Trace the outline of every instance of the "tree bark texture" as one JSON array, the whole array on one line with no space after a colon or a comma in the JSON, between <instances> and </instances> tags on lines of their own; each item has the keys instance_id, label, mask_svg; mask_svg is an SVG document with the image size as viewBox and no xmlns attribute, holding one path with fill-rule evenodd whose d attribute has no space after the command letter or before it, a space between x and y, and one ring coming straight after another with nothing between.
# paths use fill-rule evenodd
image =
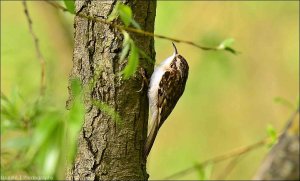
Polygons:
<instances>
[{"instance_id":1,"label":"tree bark texture","mask_svg":"<svg viewBox=\"0 0 300 181\"><path fill-rule=\"evenodd\" d=\"M278 142L271 150L266 157L255 176L254 180L300 180L299 165L299 125L299 110L297 111L298 116L295 116L294 120L290 120L292 124L288 124L287 128L283 134L280 138Z\"/></svg>"},{"instance_id":2,"label":"tree bark texture","mask_svg":"<svg viewBox=\"0 0 300 181\"><path fill-rule=\"evenodd\" d=\"M106 19L113 9L117 1L96 1L87 0L85 1L76 1L76 13L74 25L75 29L75 42L73 56L73 66L70 78L78 77L82 82L84 88L92 85L91 90L85 94L85 104L86 112L83 127L78 140L78 147L76 159L73 167L66 177L70 180L148 180L148 175L146 169L146 161L143 155L144 144L147 134L148 106L147 90L146 86L141 92L136 92L142 87L142 75L137 72L134 76L127 80L122 79L120 73L127 64L127 59L121 62L120 58L123 36L119 31L108 25L99 23L78 16L79 13L93 17ZM127 0L122 2L130 6L132 10L134 19L141 25L142 29L150 32L154 32L154 25L156 9L156 1L137 1ZM150 56L154 60L155 54L153 37L131 34L131 35L137 46ZM100 108L92 104L93 100L99 101L114 109L121 117L121 122L117 123L113 116ZM149 77L153 71L154 64L145 59L140 58L139 68L143 67ZM94 80L94 84L90 83Z\"/></svg>"}]
</instances>

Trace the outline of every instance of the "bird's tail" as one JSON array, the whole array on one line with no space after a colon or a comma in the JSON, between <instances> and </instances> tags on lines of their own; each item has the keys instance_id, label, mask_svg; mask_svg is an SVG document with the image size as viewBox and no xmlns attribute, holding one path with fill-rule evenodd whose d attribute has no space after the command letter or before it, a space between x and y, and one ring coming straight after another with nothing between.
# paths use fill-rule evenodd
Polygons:
<instances>
[{"instance_id":1,"label":"bird's tail","mask_svg":"<svg viewBox=\"0 0 300 181\"><path fill-rule=\"evenodd\" d=\"M150 128L150 131L147 137L144 149L144 155L147 159L147 155L148 156L153 145L155 139L157 135L159 128L159 122L160 116L159 118L159 114L157 111L153 114L151 122L152 124Z\"/></svg>"}]
</instances>

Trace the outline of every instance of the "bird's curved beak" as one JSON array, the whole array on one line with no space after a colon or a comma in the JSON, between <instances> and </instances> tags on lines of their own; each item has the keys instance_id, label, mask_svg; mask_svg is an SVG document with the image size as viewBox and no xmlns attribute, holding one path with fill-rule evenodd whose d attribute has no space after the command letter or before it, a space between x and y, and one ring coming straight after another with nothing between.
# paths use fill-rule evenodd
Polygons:
<instances>
[{"instance_id":1,"label":"bird's curved beak","mask_svg":"<svg viewBox=\"0 0 300 181\"><path fill-rule=\"evenodd\" d=\"M178 53L177 48L176 47L174 43L175 42L172 42L175 52L176 56Z\"/></svg>"}]
</instances>

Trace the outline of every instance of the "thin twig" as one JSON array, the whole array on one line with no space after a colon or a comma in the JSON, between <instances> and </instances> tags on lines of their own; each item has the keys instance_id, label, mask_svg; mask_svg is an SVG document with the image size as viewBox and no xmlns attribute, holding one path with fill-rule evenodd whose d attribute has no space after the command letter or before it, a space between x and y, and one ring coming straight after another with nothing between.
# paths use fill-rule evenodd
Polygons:
<instances>
[{"instance_id":1,"label":"thin twig","mask_svg":"<svg viewBox=\"0 0 300 181\"><path fill-rule=\"evenodd\" d=\"M44 1L47 3L58 9L59 9L65 12L68 12L68 9L53 1Z\"/></svg>"},{"instance_id":2,"label":"thin twig","mask_svg":"<svg viewBox=\"0 0 300 181\"><path fill-rule=\"evenodd\" d=\"M29 30L32 36L35 46L37 57L40 63L41 67L41 77L40 90L40 94L43 96L45 92L46 84L46 73L45 75L46 67L45 60L41 52L39 44L39 41L36 35L33 30L32 25L32 20L29 14L28 8L27 6L27 2L24 0L23 0L23 4L24 10L27 20L29 26Z\"/></svg>"},{"instance_id":3,"label":"thin twig","mask_svg":"<svg viewBox=\"0 0 300 181\"><path fill-rule=\"evenodd\" d=\"M234 168L239 162L241 159L242 155L240 155L234 158L232 158L232 159L221 173L217 176L216 180L225 180L226 178Z\"/></svg>"},{"instance_id":4,"label":"thin twig","mask_svg":"<svg viewBox=\"0 0 300 181\"><path fill-rule=\"evenodd\" d=\"M110 25L111 26L120 30L120 31L125 30L129 32L135 33L147 36L154 37L158 38L172 41L178 43L185 43L203 50L209 50L213 51L222 50L228 50L226 49L221 49L217 47L210 47L202 46L191 41L174 38L149 32L139 29L128 27L122 26L111 22L104 19L97 18L85 15L81 13L78 13L77 16L84 18L101 23ZM58 9L59 9L63 11L68 11L68 9L55 2L51 1L44 1L47 3ZM233 53L240 53L238 52L233 51L235 52L230 51Z\"/></svg>"},{"instance_id":5,"label":"thin twig","mask_svg":"<svg viewBox=\"0 0 300 181\"><path fill-rule=\"evenodd\" d=\"M293 125L293 122L297 119L295 119L297 115L298 113L299 115L300 110L299 106L293 113L290 117L288 121L288 122L283 130L283 133L286 133L289 128Z\"/></svg>"},{"instance_id":6,"label":"thin twig","mask_svg":"<svg viewBox=\"0 0 300 181\"><path fill-rule=\"evenodd\" d=\"M193 166L180 171L169 176L164 179L165 180L171 179L177 177L184 175L185 175L191 172L196 168L202 167L208 164L215 163L217 163L228 159L234 157L239 156L257 148L261 147L261 146L265 145L271 141L270 138L266 138L262 140L251 145L246 146L235 149L229 152L215 157L204 161L196 164Z\"/></svg>"}]
</instances>

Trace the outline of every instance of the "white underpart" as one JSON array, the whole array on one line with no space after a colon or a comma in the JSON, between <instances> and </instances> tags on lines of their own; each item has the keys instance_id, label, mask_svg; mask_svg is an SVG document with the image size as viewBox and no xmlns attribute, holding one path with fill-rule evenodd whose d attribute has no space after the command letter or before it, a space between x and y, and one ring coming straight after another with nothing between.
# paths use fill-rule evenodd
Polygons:
<instances>
[{"instance_id":1,"label":"white underpart","mask_svg":"<svg viewBox=\"0 0 300 181\"><path fill-rule=\"evenodd\" d=\"M163 75L170 66L171 63L175 56L175 51L172 56L169 57L160 64L157 66L155 68L150 80L150 84L148 94L150 108L150 112L152 117L150 123L149 121L149 125L153 124L153 121L156 117L157 111L158 94L159 84L161 80Z\"/></svg>"}]
</instances>

